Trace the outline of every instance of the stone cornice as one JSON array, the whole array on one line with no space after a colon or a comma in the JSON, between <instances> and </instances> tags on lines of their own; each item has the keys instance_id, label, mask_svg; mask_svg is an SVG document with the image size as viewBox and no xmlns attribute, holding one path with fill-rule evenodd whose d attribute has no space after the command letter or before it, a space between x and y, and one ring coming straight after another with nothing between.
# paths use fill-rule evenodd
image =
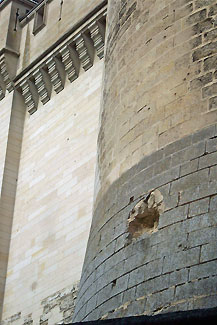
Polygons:
<instances>
[{"instance_id":1,"label":"stone cornice","mask_svg":"<svg viewBox=\"0 0 217 325\"><path fill-rule=\"evenodd\" d=\"M14 88L22 93L28 111L31 115L37 110L39 99L44 106L51 98L51 92L52 88L57 94L64 89L66 77L71 82L78 78L82 67L85 72L93 66L95 54L101 59L103 58L106 21L106 5L100 11L95 14L57 46L54 50L49 53L39 62L23 75L19 78L14 79Z\"/></svg>"},{"instance_id":2,"label":"stone cornice","mask_svg":"<svg viewBox=\"0 0 217 325\"><path fill-rule=\"evenodd\" d=\"M10 55L10 61L12 56L17 59L20 54L11 52L10 49L5 49L0 52L0 100L4 98L6 90L10 91L17 89L23 96L29 113L32 114L37 110L39 99L44 106L50 100L52 88L57 94L64 89L66 77L71 82L77 79L81 70L87 71L93 66L95 53L102 60L104 53L104 46L106 19L107 6L105 5L95 12L91 16L70 33L67 33L63 39L57 43L55 48L52 47L38 62L29 66L27 70L16 76L7 63Z\"/></svg>"}]
</instances>

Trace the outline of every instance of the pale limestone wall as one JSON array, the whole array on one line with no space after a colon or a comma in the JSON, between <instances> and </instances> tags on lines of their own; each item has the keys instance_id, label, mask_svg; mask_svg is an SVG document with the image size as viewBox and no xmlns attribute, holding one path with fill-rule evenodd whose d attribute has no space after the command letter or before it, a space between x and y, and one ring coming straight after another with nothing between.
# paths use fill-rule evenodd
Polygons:
<instances>
[{"instance_id":1,"label":"pale limestone wall","mask_svg":"<svg viewBox=\"0 0 217 325\"><path fill-rule=\"evenodd\" d=\"M63 91L57 95L52 94L51 100L44 106L40 105L37 112L32 115L26 114L15 207L4 304L3 320L21 311L21 319L14 321L17 325L22 324L25 317L31 313L37 324L44 311L41 301L61 290L71 287L79 280L85 252L91 218L96 154L96 142L98 131L98 119L101 85L102 66L103 62L98 60L88 72L81 74L79 78L72 83L67 82ZM64 317L56 310L49 314L49 324L59 321Z\"/></svg>"},{"instance_id":2,"label":"pale limestone wall","mask_svg":"<svg viewBox=\"0 0 217 325\"><path fill-rule=\"evenodd\" d=\"M5 98L1 103L0 116L1 125L0 132L0 203L2 199L2 186L5 163L5 159L7 146L7 140L9 128L10 116L11 111L10 106L11 108L12 95ZM2 307L3 300L3 296L7 261L8 236L10 235L10 228L8 224L7 218L1 214L0 217L0 305ZM1 307L0 308L0 316L1 314Z\"/></svg>"},{"instance_id":3,"label":"pale limestone wall","mask_svg":"<svg viewBox=\"0 0 217 325\"><path fill-rule=\"evenodd\" d=\"M103 3L103 0L67 0L63 2L61 20L59 20L60 10L60 1L54 0L48 3L47 8L46 25L40 32L35 35L33 33L34 20L33 18L23 27L22 32L22 37L20 51L21 52L18 69L18 73L20 72L41 55L51 46L62 36L80 21L100 4Z\"/></svg>"},{"instance_id":4,"label":"pale limestone wall","mask_svg":"<svg viewBox=\"0 0 217 325\"><path fill-rule=\"evenodd\" d=\"M139 162L143 157L193 132L211 124L217 120L216 107L216 43L216 1L182 0L124 1L110 1L108 16L108 32L107 47L105 55L105 72L102 120L99 138L99 172L97 186L97 193L101 191L98 199L115 180L132 166Z\"/></svg>"},{"instance_id":5,"label":"pale limestone wall","mask_svg":"<svg viewBox=\"0 0 217 325\"><path fill-rule=\"evenodd\" d=\"M0 192L1 192L3 177L4 168L5 162L5 156L6 152L7 142L9 127L10 117L12 101L13 96L14 95L10 94L1 101L0 118L1 122L0 135L0 149L1 153L0 158Z\"/></svg>"},{"instance_id":6,"label":"pale limestone wall","mask_svg":"<svg viewBox=\"0 0 217 325\"><path fill-rule=\"evenodd\" d=\"M10 4L5 7L4 10L1 10L0 13L1 30L0 37L0 49L2 49L6 44L7 34L9 25L10 15L12 4L11 2Z\"/></svg>"},{"instance_id":7,"label":"pale limestone wall","mask_svg":"<svg viewBox=\"0 0 217 325\"><path fill-rule=\"evenodd\" d=\"M1 264L0 269L0 276L1 280L0 289L0 318L1 315L5 281L7 270L7 265L11 231L15 198L19 164L22 140L23 132L24 110L24 102L22 97L17 91L16 93L7 96L3 102L3 105L1 106L2 116L1 124L3 133L2 135L1 158L1 176L0 215L0 260Z\"/></svg>"}]
</instances>

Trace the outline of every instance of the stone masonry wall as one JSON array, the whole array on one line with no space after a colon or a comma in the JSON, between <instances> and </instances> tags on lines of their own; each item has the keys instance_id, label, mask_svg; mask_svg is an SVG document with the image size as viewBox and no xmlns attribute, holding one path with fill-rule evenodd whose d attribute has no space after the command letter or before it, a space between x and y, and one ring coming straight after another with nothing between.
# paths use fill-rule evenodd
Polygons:
<instances>
[{"instance_id":1,"label":"stone masonry wall","mask_svg":"<svg viewBox=\"0 0 217 325\"><path fill-rule=\"evenodd\" d=\"M124 174L112 185L103 198L102 202L96 207L86 258L81 280L74 321L112 318L146 314L151 315L160 313L201 308L207 308L217 306L217 180L217 126L213 125L192 135L185 137L146 157ZM153 189L158 189L162 195L165 206L164 212L160 216L157 231L150 233L145 232L139 237L129 241L129 234L128 221L129 214L140 200L148 195Z\"/></svg>"},{"instance_id":2,"label":"stone masonry wall","mask_svg":"<svg viewBox=\"0 0 217 325\"><path fill-rule=\"evenodd\" d=\"M8 266L3 309L3 320L9 319L14 315L21 313L20 319L15 321L15 325L23 325L24 320L30 313L34 323L38 324L43 313L43 307L41 303L47 297L53 296L57 292L61 292L66 288L71 289L74 283L79 282L84 258L92 214L97 137L103 61L96 60L94 66L72 83L67 80L64 88L57 96L54 91L50 100L45 106L40 103L37 111L31 115L26 111L22 146L13 219ZM48 314L48 324L51 325L63 319L63 313L58 311L58 306L55 317Z\"/></svg>"},{"instance_id":3,"label":"stone masonry wall","mask_svg":"<svg viewBox=\"0 0 217 325\"><path fill-rule=\"evenodd\" d=\"M25 315L21 312L15 314L10 317L2 322L0 323L3 325L20 325L18 324L25 325L38 324L42 325L55 324L70 324L72 321L72 316L74 312L75 304L77 296L77 291L78 287L76 283L75 285L69 288L62 289L61 291L56 292L52 295L44 299L41 303L42 308L42 312L39 319L35 323L32 313Z\"/></svg>"},{"instance_id":4,"label":"stone masonry wall","mask_svg":"<svg viewBox=\"0 0 217 325\"><path fill-rule=\"evenodd\" d=\"M109 1L108 12L107 42L105 57L104 91L101 118L101 124L98 141L98 159L97 200L100 200L103 194L112 183L123 173L137 163L145 156L181 138L217 121L216 107L217 83L216 75L217 65L217 7L216 0L143 0L131 1L123 0Z\"/></svg>"},{"instance_id":5,"label":"stone masonry wall","mask_svg":"<svg viewBox=\"0 0 217 325\"><path fill-rule=\"evenodd\" d=\"M216 189L217 182L216 129L217 63L216 59L217 51L217 0L109 0L108 5L108 20L100 127L98 142L98 164L97 168L94 212L75 313L75 321L146 314L217 306L216 285Z\"/></svg>"}]
</instances>

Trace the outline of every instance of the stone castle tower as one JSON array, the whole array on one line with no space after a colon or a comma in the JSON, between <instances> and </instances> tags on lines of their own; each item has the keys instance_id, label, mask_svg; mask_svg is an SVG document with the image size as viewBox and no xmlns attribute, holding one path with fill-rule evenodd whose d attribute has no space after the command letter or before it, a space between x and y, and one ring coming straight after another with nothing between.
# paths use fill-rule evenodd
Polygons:
<instances>
[{"instance_id":1,"label":"stone castle tower","mask_svg":"<svg viewBox=\"0 0 217 325\"><path fill-rule=\"evenodd\" d=\"M217 0L41 0L2 0L0 4L0 245L0 311L3 325L57 324L172 312L208 308L217 306L217 117Z\"/></svg>"}]
</instances>

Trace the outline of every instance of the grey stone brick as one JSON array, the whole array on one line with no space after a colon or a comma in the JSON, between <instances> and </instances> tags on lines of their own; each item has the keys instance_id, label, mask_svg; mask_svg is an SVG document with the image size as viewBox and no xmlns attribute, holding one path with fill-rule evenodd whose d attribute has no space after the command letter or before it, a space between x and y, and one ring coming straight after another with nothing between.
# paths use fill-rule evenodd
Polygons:
<instances>
[{"instance_id":1,"label":"grey stone brick","mask_svg":"<svg viewBox=\"0 0 217 325\"><path fill-rule=\"evenodd\" d=\"M212 18L208 18L200 22L193 26L193 30L196 34L200 34L212 28L213 26L213 20Z\"/></svg>"},{"instance_id":2,"label":"grey stone brick","mask_svg":"<svg viewBox=\"0 0 217 325\"><path fill-rule=\"evenodd\" d=\"M170 144L165 147L164 152L165 157L172 154L176 152L178 152L190 146L192 142L192 135L184 137L183 138Z\"/></svg>"},{"instance_id":3,"label":"grey stone brick","mask_svg":"<svg viewBox=\"0 0 217 325\"><path fill-rule=\"evenodd\" d=\"M206 147L206 151L209 153L217 151L217 137L210 139L207 141Z\"/></svg>"},{"instance_id":4,"label":"grey stone brick","mask_svg":"<svg viewBox=\"0 0 217 325\"><path fill-rule=\"evenodd\" d=\"M180 177L181 177L194 172L197 171L198 167L198 163L199 159L194 159L194 160L187 162L181 166L180 173Z\"/></svg>"},{"instance_id":5,"label":"grey stone brick","mask_svg":"<svg viewBox=\"0 0 217 325\"><path fill-rule=\"evenodd\" d=\"M200 262L204 262L212 260L217 259L217 242L215 242L205 245L202 246L201 253Z\"/></svg>"},{"instance_id":6,"label":"grey stone brick","mask_svg":"<svg viewBox=\"0 0 217 325\"><path fill-rule=\"evenodd\" d=\"M193 134L192 139L192 143L197 143L195 142L206 140L204 139L209 138L215 135L215 125L212 125L199 131Z\"/></svg>"},{"instance_id":7,"label":"grey stone brick","mask_svg":"<svg viewBox=\"0 0 217 325\"><path fill-rule=\"evenodd\" d=\"M212 70L217 66L217 55L216 55L209 57L204 60L204 69L205 71Z\"/></svg>"},{"instance_id":8,"label":"grey stone brick","mask_svg":"<svg viewBox=\"0 0 217 325\"><path fill-rule=\"evenodd\" d=\"M129 288L137 285L145 280L145 270L146 266L141 266L130 273L129 281L128 286Z\"/></svg>"},{"instance_id":9,"label":"grey stone brick","mask_svg":"<svg viewBox=\"0 0 217 325\"><path fill-rule=\"evenodd\" d=\"M93 310L96 308L97 300L97 295L95 295L87 302L86 313L87 314L88 314Z\"/></svg>"},{"instance_id":10,"label":"grey stone brick","mask_svg":"<svg viewBox=\"0 0 217 325\"><path fill-rule=\"evenodd\" d=\"M173 304L168 306L168 307L163 310L162 309L162 314L164 313L168 313L172 312L171 313L179 311L184 311L193 309L194 308L189 308L189 303L188 301L186 302L176 302L176 303L174 306Z\"/></svg>"},{"instance_id":11,"label":"grey stone brick","mask_svg":"<svg viewBox=\"0 0 217 325\"><path fill-rule=\"evenodd\" d=\"M203 9L189 16L186 21L189 25L194 24L205 19L206 17L206 9Z\"/></svg>"},{"instance_id":12,"label":"grey stone brick","mask_svg":"<svg viewBox=\"0 0 217 325\"><path fill-rule=\"evenodd\" d=\"M102 316L108 312L114 311L117 308L122 305L122 303L123 293L120 294L109 299L106 303L102 305L100 309L101 315L99 316Z\"/></svg>"},{"instance_id":13,"label":"grey stone brick","mask_svg":"<svg viewBox=\"0 0 217 325\"><path fill-rule=\"evenodd\" d=\"M168 256L165 256L164 260L163 269L163 273L165 273L173 271L187 267L199 263L200 248L198 247L179 252L175 252Z\"/></svg>"},{"instance_id":14,"label":"grey stone brick","mask_svg":"<svg viewBox=\"0 0 217 325\"><path fill-rule=\"evenodd\" d=\"M214 83L209 86L203 88L202 90L202 94L203 98L211 97L216 95L217 91L217 83ZM216 44L217 46L217 41Z\"/></svg>"},{"instance_id":15,"label":"grey stone brick","mask_svg":"<svg viewBox=\"0 0 217 325\"><path fill-rule=\"evenodd\" d=\"M194 282L190 282L179 286L177 286L175 295L176 299L180 300L203 295L216 294L217 281L217 277L209 277L211 278L203 279Z\"/></svg>"},{"instance_id":16,"label":"grey stone brick","mask_svg":"<svg viewBox=\"0 0 217 325\"><path fill-rule=\"evenodd\" d=\"M209 166L211 166L217 164L217 152L212 152L214 153L211 153L202 157L200 157L199 162L199 168L205 168Z\"/></svg>"},{"instance_id":17,"label":"grey stone brick","mask_svg":"<svg viewBox=\"0 0 217 325\"><path fill-rule=\"evenodd\" d=\"M169 274L169 286L174 286L185 283L188 281L188 269L181 269L183 270L176 271Z\"/></svg>"},{"instance_id":18,"label":"grey stone brick","mask_svg":"<svg viewBox=\"0 0 217 325\"><path fill-rule=\"evenodd\" d=\"M127 317L132 316L142 315L145 312L146 308L146 303L147 299L145 297L144 299L138 300L133 301L127 309L127 313L126 315Z\"/></svg>"},{"instance_id":19,"label":"grey stone brick","mask_svg":"<svg viewBox=\"0 0 217 325\"><path fill-rule=\"evenodd\" d=\"M176 208L165 212L160 216L158 229L160 229L167 226L181 221L187 219L188 207L186 204L185 206L181 206L177 207Z\"/></svg>"},{"instance_id":20,"label":"grey stone brick","mask_svg":"<svg viewBox=\"0 0 217 325\"><path fill-rule=\"evenodd\" d=\"M197 0L195 3L196 10L197 9L202 8L204 7L212 4L215 3L215 0Z\"/></svg>"},{"instance_id":21,"label":"grey stone brick","mask_svg":"<svg viewBox=\"0 0 217 325\"><path fill-rule=\"evenodd\" d=\"M210 72L195 79L190 82L190 87L191 89L195 89L200 88L204 86L212 81L212 73ZM208 33L207 34L208 36Z\"/></svg>"},{"instance_id":22,"label":"grey stone brick","mask_svg":"<svg viewBox=\"0 0 217 325\"><path fill-rule=\"evenodd\" d=\"M189 278L190 282L192 280L199 279L207 277L214 275L217 275L217 260L213 261L197 265L190 268Z\"/></svg>"},{"instance_id":23,"label":"grey stone brick","mask_svg":"<svg viewBox=\"0 0 217 325\"><path fill-rule=\"evenodd\" d=\"M207 211L208 213L209 205L209 198L204 198L206 199L199 200L191 203L189 209L189 216L194 216L206 213Z\"/></svg>"},{"instance_id":24,"label":"grey stone brick","mask_svg":"<svg viewBox=\"0 0 217 325\"><path fill-rule=\"evenodd\" d=\"M161 259L157 259L159 260L156 260L146 264L135 270L130 273L130 277L128 286L131 287L137 285L142 282L155 277L161 274L162 272L162 266L163 260Z\"/></svg>"},{"instance_id":25,"label":"grey stone brick","mask_svg":"<svg viewBox=\"0 0 217 325\"><path fill-rule=\"evenodd\" d=\"M217 295L213 294L215 295L211 294L213 295L203 297L199 297L193 300L193 304L192 309L198 309L213 308L217 306Z\"/></svg>"},{"instance_id":26,"label":"grey stone brick","mask_svg":"<svg viewBox=\"0 0 217 325\"><path fill-rule=\"evenodd\" d=\"M215 4L215 0L212 0L212 3L214 3L214 5L210 7L209 11L208 16L212 16L217 14L217 4Z\"/></svg>"},{"instance_id":27,"label":"grey stone brick","mask_svg":"<svg viewBox=\"0 0 217 325\"><path fill-rule=\"evenodd\" d=\"M217 165L215 166L210 168L210 180L213 181L217 180Z\"/></svg>"},{"instance_id":28,"label":"grey stone brick","mask_svg":"<svg viewBox=\"0 0 217 325\"><path fill-rule=\"evenodd\" d=\"M128 286L129 274L127 274L123 276L112 282L112 288L111 295L113 296L119 294L119 293L124 291L127 290Z\"/></svg>"},{"instance_id":29,"label":"grey stone brick","mask_svg":"<svg viewBox=\"0 0 217 325\"><path fill-rule=\"evenodd\" d=\"M127 302L134 300L136 295L136 287L132 287L134 288L131 288L127 290L123 293L123 298L122 303L125 304Z\"/></svg>"},{"instance_id":30,"label":"grey stone brick","mask_svg":"<svg viewBox=\"0 0 217 325\"><path fill-rule=\"evenodd\" d=\"M136 297L138 298L144 296L150 295L150 294L158 292L168 288L169 286L169 276L167 273L166 275L162 275L153 279L147 281L137 286L136 291Z\"/></svg>"},{"instance_id":31,"label":"grey stone brick","mask_svg":"<svg viewBox=\"0 0 217 325\"><path fill-rule=\"evenodd\" d=\"M217 209L217 195L216 195L212 197L211 196L210 203L210 211L216 211Z\"/></svg>"},{"instance_id":32,"label":"grey stone brick","mask_svg":"<svg viewBox=\"0 0 217 325\"><path fill-rule=\"evenodd\" d=\"M214 30L209 31L204 34L204 37L206 41L211 41L217 38L217 29L212 29Z\"/></svg>"},{"instance_id":33,"label":"grey stone brick","mask_svg":"<svg viewBox=\"0 0 217 325\"><path fill-rule=\"evenodd\" d=\"M172 209L178 205L178 194L176 193L172 195L171 196L169 192L170 190L170 184L167 184L158 188L161 193L163 196L163 198L165 206L165 211Z\"/></svg>"},{"instance_id":34,"label":"grey stone brick","mask_svg":"<svg viewBox=\"0 0 217 325\"><path fill-rule=\"evenodd\" d=\"M165 306L172 302L174 298L174 288L169 288L169 289L153 294L152 295L147 297L146 310L149 311L153 311Z\"/></svg>"},{"instance_id":35,"label":"grey stone brick","mask_svg":"<svg viewBox=\"0 0 217 325\"><path fill-rule=\"evenodd\" d=\"M203 214L199 216L194 217L186 220L185 222L187 226L187 231L189 232L193 232L193 231L209 227L212 227L216 225L217 223L217 214L214 212L208 212L210 213Z\"/></svg>"},{"instance_id":36,"label":"grey stone brick","mask_svg":"<svg viewBox=\"0 0 217 325\"><path fill-rule=\"evenodd\" d=\"M208 183L204 183L199 185L196 185L188 189L181 193L180 198L180 204L185 204L189 202L190 201L198 200L199 199L216 194L217 182L216 180L212 180Z\"/></svg>"},{"instance_id":37,"label":"grey stone brick","mask_svg":"<svg viewBox=\"0 0 217 325\"><path fill-rule=\"evenodd\" d=\"M177 165L179 165L185 162L196 158L199 157L205 153L205 141L201 141L188 148L178 152L172 155L172 159L171 166L173 167Z\"/></svg>"},{"instance_id":38,"label":"grey stone brick","mask_svg":"<svg viewBox=\"0 0 217 325\"><path fill-rule=\"evenodd\" d=\"M203 245L211 242L216 240L216 228L213 228L209 227L207 228L198 230L192 231L194 232L189 233L188 242L188 247L194 247L199 245Z\"/></svg>"},{"instance_id":39,"label":"grey stone brick","mask_svg":"<svg viewBox=\"0 0 217 325\"><path fill-rule=\"evenodd\" d=\"M170 168L171 162L171 156L170 156L168 157L167 157L161 160L154 165L154 175L157 175L162 173L166 171Z\"/></svg>"},{"instance_id":40,"label":"grey stone brick","mask_svg":"<svg viewBox=\"0 0 217 325\"><path fill-rule=\"evenodd\" d=\"M180 191L182 191L182 193L190 188L192 188L196 186L198 186L202 183L208 183L208 169L206 170L201 170L189 175L187 175L173 182L171 188L171 194Z\"/></svg>"},{"instance_id":41,"label":"grey stone brick","mask_svg":"<svg viewBox=\"0 0 217 325\"><path fill-rule=\"evenodd\" d=\"M117 251L121 249L125 246L126 242L127 238L126 240L127 235L125 232L124 234L117 238L116 241L115 251Z\"/></svg>"},{"instance_id":42,"label":"grey stone brick","mask_svg":"<svg viewBox=\"0 0 217 325\"><path fill-rule=\"evenodd\" d=\"M210 98L209 101L209 108L210 110L215 109L217 108L217 96ZM217 79L217 70L214 75L215 79Z\"/></svg>"}]
</instances>

